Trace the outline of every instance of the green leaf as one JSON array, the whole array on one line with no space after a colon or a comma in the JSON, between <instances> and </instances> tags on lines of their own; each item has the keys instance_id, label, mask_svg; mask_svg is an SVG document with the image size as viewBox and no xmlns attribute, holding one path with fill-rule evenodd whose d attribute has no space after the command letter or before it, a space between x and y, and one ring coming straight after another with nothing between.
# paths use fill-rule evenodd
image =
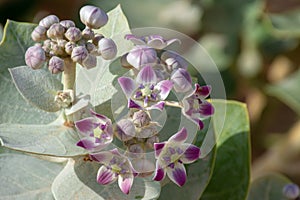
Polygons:
<instances>
[{"instance_id":1,"label":"green leaf","mask_svg":"<svg viewBox=\"0 0 300 200\"><path fill-rule=\"evenodd\" d=\"M276 97L289 106L294 110L300 115L300 92L299 88L300 82L300 70L299 70L287 78L279 82L272 85L268 85L266 88L267 93L271 95Z\"/></svg>"},{"instance_id":2,"label":"green leaf","mask_svg":"<svg viewBox=\"0 0 300 200\"><path fill-rule=\"evenodd\" d=\"M25 65L25 60L24 56L27 48L33 44L33 42L30 35L35 26L34 24L22 23L11 21L7 21L4 30L4 35L2 41L0 45L0 94L1 92L0 101L0 113L2 113L0 116L0 123L37 123L41 124L44 123L48 123L54 120L57 116L53 113L50 114L36 108L24 100L22 96L20 95L13 82L9 73L8 69L14 67L18 66Z\"/></svg>"},{"instance_id":3,"label":"green leaf","mask_svg":"<svg viewBox=\"0 0 300 200\"><path fill-rule=\"evenodd\" d=\"M35 125L13 124L4 124L0 125L0 139L1 145L12 149L31 153L56 156L67 157L81 155L88 153L84 149L76 146L76 144L80 138L78 133L74 129L63 126L61 120L57 123L53 123L48 125Z\"/></svg>"},{"instance_id":4,"label":"green leaf","mask_svg":"<svg viewBox=\"0 0 300 200\"><path fill-rule=\"evenodd\" d=\"M24 98L35 106L36 106L40 109L44 110L48 112L55 112L60 110L59 105L54 102L54 99L57 91L62 89L64 87L59 80L48 71L44 70L33 70L26 66L21 66L15 68L9 69L14 82L18 90Z\"/></svg>"},{"instance_id":5,"label":"green leaf","mask_svg":"<svg viewBox=\"0 0 300 200\"><path fill-rule=\"evenodd\" d=\"M251 184L251 185L249 193L247 200L287 200L289 199L282 194L283 187L287 184L292 182L285 177L279 174L268 174L254 180Z\"/></svg>"},{"instance_id":6,"label":"green leaf","mask_svg":"<svg viewBox=\"0 0 300 200\"><path fill-rule=\"evenodd\" d=\"M124 39L124 35L131 33L129 25L127 19L122 10L121 5L118 5L112 10L108 12L108 15L109 19L107 24L103 27L98 30L94 31L97 33L101 33L106 37L113 39L115 41L118 50L117 57L121 56L125 53L129 51L133 46L132 42L129 41Z\"/></svg>"},{"instance_id":7,"label":"green leaf","mask_svg":"<svg viewBox=\"0 0 300 200\"><path fill-rule=\"evenodd\" d=\"M276 34L281 35L287 37L285 36L295 37L299 37L300 35L300 16L299 7L298 9L294 9L287 12L279 13L270 13L268 14L270 22L274 29L273 29Z\"/></svg>"},{"instance_id":8,"label":"green leaf","mask_svg":"<svg viewBox=\"0 0 300 200\"><path fill-rule=\"evenodd\" d=\"M118 186L117 182L105 186L99 185L96 181L97 172L101 164L94 162L84 161L82 157L75 160L71 159L70 158L68 163L61 173L57 176L53 183L52 187L52 191L55 199L60 200L85 199L96 199L100 200L113 199L132 200L136 199L143 200L148 200L157 199L159 195L160 191L160 183L152 181L147 178L135 178L130 193L126 195L122 193Z\"/></svg>"},{"instance_id":9,"label":"green leaf","mask_svg":"<svg viewBox=\"0 0 300 200\"><path fill-rule=\"evenodd\" d=\"M76 91L79 93L89 94L91 97L91 102L93 106L98 106L105 102L109 101L116 92L116 90L114 87L114 81L118 75L122 75L127 72L127 71L122 68L119 62L108 61L104 60L99 56L97 59L97 67L89 70L79 68L77 78L76 80L78 84L76 86ZM112 38L115 42L117 46L118 50L117 58L130 50L133 45L130 41L124 40L124 35L130 33L130 29L126 18L122 11L121 7L117 6L116 8L108 12L109 20L107 24L102 28L94 32L103 34L107 37Z\"/></svg>"},{"instance_id":10,"label":"green leaf","mask_svg":"<svg viewBox=\"0 0 300 200\"><path fill-rule=\"evenodd\" d=\"M50 200L54 199L51 190L51 184L55 178L63 168L63 165L58 163L54 163L34 157L24 154L15 153L11 152L12 153L4 153L0 154L0 174L1 178L0 197L3 200L19 200L30 199L32 200L37 199Z\"/></svg>"},{"instance_id":11,"label":"green leaf","mask_svg":"<svg viewBox=\"0 0 300 200\"><path fill-rule=\"evenodd\" d=\"M245 105L237 102L231 101L215 100L213 103L216 111L212 119L213 121L214 127L220 126L220 124L223 120L224 114L218 110L222 110L223 107L226 107L225 121L222 130L221 134L217 141L217 149L215 165L211 179L200 200L214 200L218 199L227 200L241 200L246 198L250 177L250 167L249 122L247 110Z\"/></svg>"}]
</instances>

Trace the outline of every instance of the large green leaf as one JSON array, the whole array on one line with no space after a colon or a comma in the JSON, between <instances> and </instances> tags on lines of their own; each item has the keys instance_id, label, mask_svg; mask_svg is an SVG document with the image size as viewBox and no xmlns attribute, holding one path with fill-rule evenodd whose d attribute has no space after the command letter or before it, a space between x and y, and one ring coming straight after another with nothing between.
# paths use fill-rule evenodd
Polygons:
<instances>
[{"instance_id":1,"label":"large green leaf","mask_svg":"<svg viewBox=\"0 0 300 200\"><path fill-rule=\"evenodd\" d=\"M8 69L13 67L20 66L25 64L24 56L27 48L34 44L30 36L33 29L36 25L25 23L20 23L12 21L8 21L4 29L4 35L2 41L0 45L0 94L1 92L0 101L0 113L2 113L0 116L0 123L28 123L32 124L36 123L40 124L44 123L48 123L52 121L57 117L54 113L50 114L36 108L24 100L17 90L10 76Z\"/></svg>"},{"instance_id":2,"label":"large green leaf","mask_svg":"<svg viewBox=\"0 0 300 200\"><path fill-rule=\"evenodd\" d=\"M216 111L212 119L213 121L214 127L219 126L222 121L224 116L223 113L219 113L222 107L226 106L226 112L224 125L220 136L217 141L217 149L215 165L211 179L200 200L214 200L218 199L227 200L241 200L246 198L250 177L250 167L249 122L247 110L244 104L232 101L224 101L220 100L213 103Z\"/></svg>"},{"instance_id":3,"label":"large green leaf","mask_svg":"<svg viewBox=\"0 0 300 200\"><path fill-rule=\"evenodd\" d=\"M51 190L51 184L55 178L63 168L63 165L58 163L54 163L34 157L24 154L15 153L11 152L5 153L0 153L0 174L1 178L0 189L0 199L5 200L19 200L30 199L32 200L37 199L50 200L54 199Z\"/></svg>"},{"instance_id":4,"label":"large green leaf","mask_svg":"<svg viewBox=\"0 0 300 200\"><path fill-rule=\"evenodd\" d=\"M300 92L299 88L300 82L300 70L293 74L289 77L279 82L272 85L268 85L266 89L269 94L276 97L288 105L300 115Z\"/></svg>"},{"instance_id":5,"label":"large green leaf","mask_svg":"<svg viewBox=\"0 0 300 200\"><path fill-rule=\"evenodd\" d=\"M33 70L26 66L19 66L21 67L16 67L9 70L11 74L15 84L18 90L23 97L32 104L40 109L44 110L48 112L55 112L60 110L60 106L54 102L54 99L57 91L62 89L63 87L62 83L54 76L48 71L42 70Z\"/></svg>"},{"instance_id":6,"label":"large green leaf","mask_svg":"<svg viewBox=\"0 0 300 200\"><path fill-rule=\"evenodd\" d=\"M74 160L70 158L68 163L61 173L57 176L53 183L52 187L52 191L55 199L60 200L87 199L107 200L109 199L132 200L136 199L141 200L148 200L157 199L159 195L160 191L160 185L158 182L152 181L148 178L135 178L133 185L129 194L127 195L123 194L119 188L117 182L107 186L99 185L96 181L96 177L100 164L95 162L84 161L83 156Z\"/></svg>"},{"instance_id":7,"label":"large green leaf","mask_svg":"<svg viewBox=\"0 0 300 200\"><path fill-rule=\"evenodd\" d=\"M277 174L268 174L254 180L251 184L250 190L249 193L247 200L288 200L288 198L283 195L283 189L286 184L290 183L292 182L285 177L281 175Z\"/></svg>"},{"instance_id":8,"label":"large green leaf","mask_svg":"<svg viewBox=\"0 0 300 200\"><path fill-rule=\"evenodd\" d=\"M100 57L98 57L97 62L97 67L89 70L84 69L80 68L78 71L76 82L77 80L76 90L85 94L89 94L91 97L91 101L92 105L97 106L109 101L116 92L116 90L114 87L114 81L118 75L123 75L128 70L124 70L118 62L104 60ZM130 31L126 17L123 13L121 7L117 6L116 8L108 12L109 20L107 24L103 27L95 32L103 34L107 37L112 38L115 42L117 46L118 50L117 58L118 57L129 51L133 45L130 41L124 40L124 35L130 33Z\"/></svg>"},{"instance_id":9,"label":"large green leaf","mask_svg":"<svg viewBox=\"0 0 300 200\"><path fill-rule=\"evenodd\" d=\"M77 132L72 128L67 127L62 125L62 121L58 121L47 125L35 125L13 124L4 124L0 125L0 141L3 146L16 150L28 152L37 154L57 156L67 157L72 156L82 155L87 153L84 149L77 146L76 145L80 138Z\"/></svg>"}]
</instances>

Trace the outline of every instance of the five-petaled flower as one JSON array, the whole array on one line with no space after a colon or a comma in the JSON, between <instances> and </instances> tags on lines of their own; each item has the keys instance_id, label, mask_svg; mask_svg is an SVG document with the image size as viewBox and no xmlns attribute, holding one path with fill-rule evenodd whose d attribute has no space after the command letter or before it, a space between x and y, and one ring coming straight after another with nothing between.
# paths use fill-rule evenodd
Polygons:
<instances>
[{"instance_id":1,"label":"five-petaled flower","mask_svg":"<svg viewBox=\"0 0 300 200\"><path fill-rule=\"evenodd\" d=\"M93 152L98 151L104 148L110 144L112 142L113 138L113 129L111 120L105 116L97 113L91 110L91 114L92 116L75 122L75 125L83 137L80 140L77 144L77 145Z\"/></svg>"},{"instance_id":2,"label":"five-petaled flower","mask_svg":"<svg viewBox=\"0 0 300 200\"><path fill-rule=\"evenodd\" d=\"M175 42L179 42L180 44L180 40L178 39L173 39L167 40L162 37L163 36L157 35L151 35L139 37L132 34L127 34L126 36L125 34L125 39L129 40L132 42L136 45L145 45L151 47L155 49L163 49Z\"/></svg>"},{"instance_id":3,"label":"five-petaled flower","mask_svg":"<svg viewBox=\"0 0 300 200\"><path fill-rule=\"evenodd\" d=\"M128 158L120 154L118 150L116 148L114 149L109 151L105 151L97 153L91 154L90 156L92 160L99 162L103 164L99 169L97 175L97 182L100 184L105 185L110 184L114 182L118 179L118 184L120 188L123 193L127 194L129 193L133 183L134 178L137 174L138 173L134 170L130 161Z\"/></svg>"},{"instance_id":4,"label":"five-petaled flower","mask_svg":"<svg viewBox=\"0 0 300 200\"><path fill-rule=\"evenodd\" d=\"M163 80L158 82L155 72L151 66L146 66L139 72L135 80L131 78L127 77L119 77L118 81L122 89L128 100L128 107L131 108L144 109L142 108L151 109L157 109L162 110L164 107L164 101L167 97L173 86L173 82L169 80ZM137 101L142 101L143 103L141 106Z\"/></svg>"},{"instance_id":5,"label":"five-petaled flower","mask_svg":"<svg viewBox=\"0 0 300 200\"><path fill-rule=\"evenodd\" d=\"M155 158L157 159L156 164L155 174L153 179L157 181L161 181L165 177L166 173L170 179L179 186L183 186L186 181L186 172L185 168L183 164L188 164L193 162L200 158L200 148L192 144L184 143L188 136L186 128L182 128L181 130L169 138L167 142L155 143L154 142Z\"/></svg>"},{"instance_id":6,"label":"five-petaled flower","mask_svg":"<svg viewBox=\"0 0 300 200\"><path fill-rule=\"evenodd\" d=\"M211 86L205 85L207 86L200 86L199 84L195 84L195 88L193 92L185 97L182 102L183 104L183 110L182 108L183 114L184 114L190 118L196 123L198 124L200 130L203 129L204 125L202 120L209 117L209 116L213 115L214 111L214 108L212 104L205 100L210 94L211 90Z\"/></svg>"}]
</instances>

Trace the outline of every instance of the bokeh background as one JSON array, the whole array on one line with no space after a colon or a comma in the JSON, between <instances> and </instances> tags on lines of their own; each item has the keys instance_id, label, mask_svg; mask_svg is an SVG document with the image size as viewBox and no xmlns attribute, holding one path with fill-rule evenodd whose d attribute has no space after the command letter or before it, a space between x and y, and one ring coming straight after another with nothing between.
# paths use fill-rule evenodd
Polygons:
<instances>
[{"instance_id":1,"label":"bokeh background","mask_svg":"<svg viewBox=\"0 0 300 200\"><path fill-rule=\"evenodd\" d=\"M227 98L244 102L247 104L251 126L252 166L252 178L267 172L276 171L286 175L300 185L300 73L299 69L300 59L300 0L294 0L163 0L40 0L0 0L0 23L4 26L7 19L37 23L40 19L49 14L55 14L61 19L72 19L80 25L78 12L80 7L86 4L92 4L98 6L104 10L108 11L120 4L129 21L131 28L154 26L168 28L179 31L188 35L200 43L209 53L216 63L223 78L226 89Z\"/></svg>"}]
</instances>

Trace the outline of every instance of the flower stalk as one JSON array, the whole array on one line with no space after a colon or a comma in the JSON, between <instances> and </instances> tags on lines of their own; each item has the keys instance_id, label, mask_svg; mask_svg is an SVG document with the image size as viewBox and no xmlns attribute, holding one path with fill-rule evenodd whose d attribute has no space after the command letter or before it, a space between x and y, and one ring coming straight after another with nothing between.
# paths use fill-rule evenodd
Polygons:
<instances>
[{"instance_id":1,"label":"flower stalk","mask_svg":"<svg viewBox=\"0 0 300 200\"><path fill-rule=\"evenodd\" d=\"M63 90L73 90L75 95L75 88L76 70L76 63L69 59L65 59L65 66L63 74Z\"/></svg>"}]
</instances>

